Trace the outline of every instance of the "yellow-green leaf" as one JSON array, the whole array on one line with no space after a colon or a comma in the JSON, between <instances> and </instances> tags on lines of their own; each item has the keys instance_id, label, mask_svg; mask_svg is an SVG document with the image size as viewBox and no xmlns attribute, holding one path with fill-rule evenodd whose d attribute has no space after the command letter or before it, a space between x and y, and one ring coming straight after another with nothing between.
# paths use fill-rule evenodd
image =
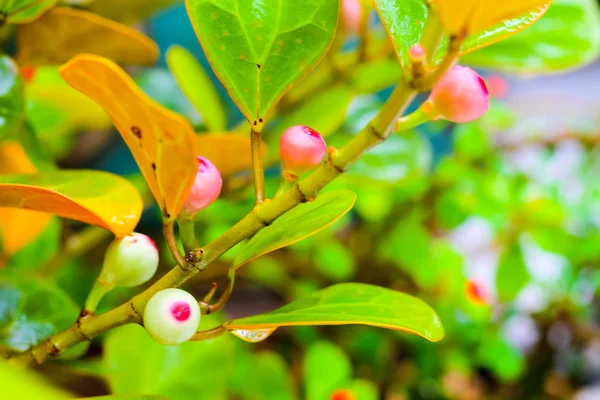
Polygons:
<instances>
[{"instance_id":1,"label":"yellow-green leaf","mask_svg":"<svg viewBox=\"0 0 600 400\"><path fill-rule=\"evenodd\" d=\"M318 232L332 224L352 209L356 199L356 194L348 190L340 190L323 193L315 200L299 205L279 218L271 225L261 230L248 241L239 252L234 262L235 268L239 268L246 263L262 255L295 243Z\"/></svg>"},{"instance_id":2,"label":"yellow-green leaf","mask_svg":"<svg viewBox=\"0 0 600 400\"><path fill-rule=\"evenodd\" d=\"M123 0L119 1L111 0L93 0L87 8L94 13L113 20L129 24L145 19L156 12L175 3L178 0Z\"/></svg>"},{"instance_id":3,"label":"yellow-green leaf","mask_svg":"<svg viewBox=\"0 0 600 400\"><path fill-rule=\"evenodd\" d=\"M219 170L223 178L227 178L237 173L245 170L251 168L252 162L250 147L250 138L246 136L242 136L232 133L225 134L208 134L196 135L194 139L194 146L195 154L209 159ZM264 159L267 153L267 147L263 142L261 153Z\"/></svg>"},{"instance_id":4,"label":"yellow-green leaf","mask_svg":"<svg viewBox=\"0 0 600 400\"><path fill-rule=\"evenodd\" d=\"M203 120L209 131L216 132L223 132L226 128L226 117L222 102L216 90L205 71L192 54L184 48L180 46L171 46L168 50L166 56L166 62L178 85L184 94L201 115Z\"/></svg>"},{"instance_id":5,"label":"yellow-green leaf","mask_svg":"<svg viewBox=\"0 0 600 400\"><path fill-rule=\"evenodd\" d=\"M147 36L129 27L86 11L65 7L55 7L47 12L35 21L28 24L20 25L17 30L17 60L22 65L34 65L61 64L80 53L90 53L109 58L118 63L138 65L149 65L154 63L158 57L159 53L157 45Z\"/></svg>"},{"instance_id":6,"label":"yellow-green leaf","mask_svg":"<svg viewBox=\"0 0 600 400\"><path fill-rule=\"evenodd\" d=\"M56 0L0 0L0 10L4 15L6 19L6 22L13 23L27 23L32 21L39 17L44 12L55 5Z\"/></svg>"},{"instance_id":7,"label":"yellow-green leaf","mask_svg":"<svg viewBox=\"0 0 600 400\"><path fill-rule=\"evenodd\" d=\"M442 339L444 335L444 330L440 319L434 310L420 299L400 292L376 286L358 283L344 283L334 285L268 313L229 321L225 325L229 331L245 332L260 331L266 332L284 326L361 324L401 331L417 335L434 342Z\"/></svg>"},{"instance_id":8,"label":"yellow-green leaf","mask_svg":"<svg viewBox=\"0 0 600 400\"><path fill-rule=\"evenodd\" d=\"M7 207L41 211L103 227L111 231L119 238L132 232L140 219L143 204L140 196L132 184L123 178L106 172L86 170L74 170L72 171L62 171L44 172L37 174L24 174L0 176L0 207Z\"/></svg>"},{"instance_id":9,"label":"yellow-green leaf","mask_svg":"<svg viewBox=\"0 0 600 400\"><path fill-rule=\"evenodd\" d=\"M124 71L110 60L92 55L83 54L75 57L60 69L61 75L67 83L99 104L106 111L126 142L163 213L164 217L171 220L177 217L189 193L196 174L197 164L193 148L194 131L189 123L181 116L160 106L141 91Z\"/></svg>"}]
</instances>

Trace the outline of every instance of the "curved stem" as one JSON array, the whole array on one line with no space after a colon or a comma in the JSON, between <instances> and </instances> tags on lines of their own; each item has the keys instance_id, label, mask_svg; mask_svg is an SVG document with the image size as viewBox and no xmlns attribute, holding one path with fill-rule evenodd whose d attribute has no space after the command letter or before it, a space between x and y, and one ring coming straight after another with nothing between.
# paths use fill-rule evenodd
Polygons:
<instances>
[{"instance_id":1,"label":"curved stem","mask_svg":"<svg viewBox=\"0 0 600 400\"><path fill-rule=\"evenodd\" d=\"M174 221L164 221L163 224L163 235L168 248L170 252L178 266L184 269L189 269L187 260L184 257L180 251L174 234Z\"/></svg>"},{"instance_id":2,"label":"curved stem","mask_svg":"<svg viewBox=\"0 0 600 400\"><path fill-rule=\"evenodd\" d=\"M95 314L98 304L107 293L112 290L114 286L103 281L99 279L97 279L89 293L79 317L80 318L84 318Z\"/></svg>"},{"instance_id":3,"label":"curved stem","mask_svg":"<svg viewBox=\"0 0 600 400\"><path fill-rule=\"evenodd\" d=\"M251 149L253 173L253 178L255 190L255 202L257 205L261 203L265 200L265 193L264 170L262 157L261 140L261 132L253 129L251 131Z\"/></svg>"},{"instance_id":4,"label":"curved stem","mask_svg":"<svg viewBox=\"0 0 600 400\"><path fill-rule=\"evenodd\" d=\"M233 290L235 279L235 270L230 269L228 274L227 281L225 286L224 291L218 300L212 305L208 303L214 294L216 287L216 285L212 288L204 299L204 303L200 303L202 314L206 315L220 311L226 305L229 300Z\"/></svg>"},{"instance_id":5,"label":"curved stem","mask_svg":"<svg viewBox=\"0 0 600 400\"><path fill-rule=\"evenodd\" d=\"M188 254L194 250L200 247L196 239L195 232L195 218L193 219L178 219L178 223L180 236L184 250Z\"/></svg>"},{"instance_id":6,"label":"curved stem","mask_svg":"<svg viewBox=\"0 0 600 400\"><path fill-rule=\"evenodd\" d=\"M420 39L420 43L427 51L427 63L430 64L435 60L436 53L444 35L444 30L437 12L431 10L431 6L429 6L429 11L425 25Z\"/></svg>"},{"instance_id":7,"label":"curved stem","mask_svg":"<svg viewBox=\"0 0 600 400\"><path fill-rule=\"evenodd\" d=\"M400 133L407 130L411 129L430 121L432 119L430 115L424 111L423 107L410 114L402 117L398 119L395 125L394 131Z\"/></svg>"},{"instance_id":8,"label":"curved stem","mask_svg":"<svg viewBox=\"0 0 600 400\"><path fill-rule=\"evenodd\" d=\"M192 337L189 341L200 341L209 340L218 337L222 335L228 331L223 325L216 327L209 330L197 332Z\"/></svg>"}]
</instances>

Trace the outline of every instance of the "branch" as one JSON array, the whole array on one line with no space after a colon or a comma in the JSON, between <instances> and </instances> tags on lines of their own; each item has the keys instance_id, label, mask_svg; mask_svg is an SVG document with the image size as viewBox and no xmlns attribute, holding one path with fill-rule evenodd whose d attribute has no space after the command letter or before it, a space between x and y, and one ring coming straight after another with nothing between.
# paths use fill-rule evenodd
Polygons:
<instances>
[{"instance_id":1,"label":"branch","mask_svg":"<svg viewBox=\"0 0 600 400\"><path fill-rule=\"evenodd\" d=\"M253 178L255 190L255 201L256 205L261 204L265 199L265 188L264 171L261 147L261 131L258 131L253 128L251 130L251 150L252 160Z\"/></svg>"}]
</instances>

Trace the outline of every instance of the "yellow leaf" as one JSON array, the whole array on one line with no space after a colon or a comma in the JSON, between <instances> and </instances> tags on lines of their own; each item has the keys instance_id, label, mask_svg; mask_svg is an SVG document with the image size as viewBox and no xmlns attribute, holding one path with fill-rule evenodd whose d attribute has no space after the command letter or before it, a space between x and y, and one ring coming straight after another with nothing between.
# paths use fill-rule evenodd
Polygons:
<instances>
[{"instance_id":1,"label":"yellow leaf","mask_svg":"<svg viewBox=\"0 0 600 400\"><path fill-rule=\"evenodd\" d=\"M512 19L520 16L532 11L543 11L549 7L551 0L438 0L430 0L430 2L437 11L446 31L452 35L463 33L470 34L478 33L501 23L506 20Z\"/></svg>"},{"instance_id":2,"label":"yellow leaf","mask_svg":"<svg viewBox=\"0 0 600 400\"><path fill-rule=\"evenodd\" d=\"M108 114L131 151L154 196L161 208L165 218L171 220L176 218L184 203L194 181L197 169L197 164L194 153L193 141L195 134L190 124L181 116L159 105L142 92L125 72L110 60L92 55L82 54L74 58L60 69L60 73L67 83L99 104Z\"/></svg>"},{"instance_id":3,"label":"yellow leaf","mask_svg":"<svg viewBox=\"0 0 600 400\"><path fill-rule=\"evenodd\" d=\"M197 135L194 139L194 144L195 154L209 159L219 170L224 179L244 170L251 168L252 162L250 147L250 138L246 136L241 136L231 133L226 134L209 134ZM263 143L261 153L264 157L267 153L267 148Z\"/></svg>"},{"instance_id":4,"label":"yellow leaf","mask_svg":"<svg viewBox=\"0 0 600 400\"><path fill-rule=\"evenodd\" d=\"M52 218L52 215L44 213L33 211L10 208L0 208L0 231L2 235L2 254L9 257L25 246L41 233L45 229ZM0 144L0 175L20 173L36 173L36 168L29 159L20 143L12 141L7 141Z\"/></svg>"},{"instance_id":5,"label":"yellow leaf","mask_svg":"<svg viewBox=\"0 0 600 400\"><path fill-rule=\"evenodd\" d=\"M118 63L140 65L152 65L158 57L159 53L157 45L147 36L129 27L86 11L63 7L54 7L32 23L20 25L17 29L17 46L19 50L16 57L20 65L37 65L60 64L80 53L91 53L109 58Z\"/></svg>"}]
</instances>

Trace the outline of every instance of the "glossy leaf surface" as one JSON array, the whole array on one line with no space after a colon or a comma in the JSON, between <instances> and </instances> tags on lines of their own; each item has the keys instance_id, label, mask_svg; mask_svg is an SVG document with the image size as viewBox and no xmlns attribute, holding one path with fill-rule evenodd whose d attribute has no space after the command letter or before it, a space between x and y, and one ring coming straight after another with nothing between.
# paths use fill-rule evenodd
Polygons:
<instances>
[{"instance_id":1,"label":"glossy leaf surface","mask_svg":"<svg viewBox=\"0 0 600 400\"><path fill-rule=\"evenodd\" d=\"M18 279L10 279L0 278L0 333L0 344L6 346L15 351L23 351L71 325L77 317L79 310L75 303L60 289L48 281L31 277L22 277Z\"/></svg>"},{"instance_id":2,"label":"glossy leaf surface","mask_svg":"<svg viewBox=\"0 0 600 400\"><path fill-rule=\"evenodd\" d=\"M443 26L446 32L451 35L455 35L465 31L468 34L475 34L498 25L504 21L512 19L533 11L537 12L541 9L546 9L552 0L505 0L501 1L493 0L432 0L431 3L438 13Z\"/></svg>"},{"instance_id":3,"label":"glossy leaf surface","mask_svg":"<svg viewBox=\"0 0 600 400\"><path fill-rule=\"evenodd\" d=\"M15 131L19 129L24 119L25 110L24 87L18 68L14 61L5 54L0 57L0 140L9 136L15 136Z\"/></svg>"},{"instance_id":4,"label":"glossy leaf surface","mask_svg":"<svg viewBox=\"0 0 600 400\"><path fill-rule=\"evenodd\" d=\"M91 55L79 55L61 68L60 73L69 84L99 104L109 115L131 151L166 219L176 219L189 192L196 174L197 165L193 149L194 131L188 122L181 116L160 106L140 90L126 73L114 63L106 59Z\"/></svg>"},{"instance_id":5,"label":"glossy leaf surface","mask_svg":"<svg viewBox=\"0 0 600 400\"><path fill-rule=\"evenodd\" d=\"M243 0L233 1L211 0L186 0L187 9L198 37L215 71L246 118L261 131L268 113L285 92L307 74L318 62L325 52L333 38L337 20L339 2L335 0Z\"/></svg>"},{"instance_id":6,"label":"glossy leaf surface","mask_svg":"<svg viewBox=\"0 0 600 400\"><path fill-rule=\"evenodd\" d=\"M227 398L228 383L235 362L236 350L231 336L227 335L211 340L199 342L187 342L177 346L163 346L153 341L142 327L135 325L126 325L111 332L106 339L103 356L106 376L112 392L121 396L149 393L166 397L171 400L186 400L190 399L223 400ZM207 316L203 316L203 323L211 318ZM189 371L211 371L203 373L193 373Z\"/></svg>"},{"instance_id":7,"label":"glossy leaf surface","mask_svg":"<svg viewBox=\"0 0 600 400\"><path fill-rule=\"evenodd\" d=\"M202 156L210 160L219 170L223 178L231 177L234 174L245 170L251 168L252 162L250 148L250 138L247 136L242 136L230 133L231 134L203 134L194 136L194 150L196 155ZM262 143L262 151L263 159L267 153L267 149L266 144Z\"/></svg>"},{"instance_id":8,"label":"glossy leaf surface","mask_svg":"<svg viewBox=\"0 0 600 400\"><path fill-rule=\"evenodd\" d=\"M549 73L584 66L596 60L600 55L600 10L597 2L593 0L554 0L552 5L547 12L536 24L512 37L493 45L469 54L463 58L463 62L476 66L520 74L536 74Z\"/></svg>"},{"instance_id":9,"label":"glossy leaf surface","mask_svg":"<svg viewBox=\"0 0 600 400\"><path fill-rule=\"evenodd\" d=\"M175 78L178 85L188 100L191 102L201 115L209 131L216 132L222 132L226 130L226 117L222 102L214 86L203 68L191 53L184 48L179 46L173 46L168 49L166 59L169 69Z\"/></svg>"},{"instance_id":10,"label":"glossy leaf surface","mask_svg":"<svg viewBox=\"0 0 600 400\"><path fill-rule=\"evenodd\" d=\"M239 319L227 322L226 327L231 330L243 329L248 330L256 330L283 326L363 324L415 334L431 341L440 341L445 334L440 320L434 310L421 300L403 293L384 288L371 285L356 283L341 283L316 292L305 298L296 301L269 313Z\"/></svg>"},{"instance_id":11,"label":"glossy leaf surface","mask_svg":"<svg viewBox=\"0 0 600 400\"><path fill-rule=\"evenodd\" d=\"M284 247L299 241L320 231L333 223L350 211L356 200L356 194L348 190L340 190L321 194L316 200L299 205L274 221L271 225L261 230L248 241L239 252L234 262L236 268L262 255Z\"/></svg>"},{"instance_id":12,"label":"glossy leaf surface","mask_svg":"<svg viewBox=\"0 0 600 400\"><path fill-rule=\"evenodd\" d=\"M142 200L135 188L126 180L116 175L104 172L87 170L71 170L19 175L0 176L0 207L10 207L41 211L103 227L113 232L116 236L121 237L132 232L140 218L142 209Z\"/></svg>"},{"instance_id":13,"label":"glossy leaf surface","mask_svg":"<svg viewBox=\"0 0 600 400\"><path fill-rule=\"evenodd\" d=\"M149 37L127 26L115 22L86 11L63 7L55 7L33 22L19 26L17 31L18 61L21 65L34 65L61 64L78 54L85 52L109 58L118 63L138 65L149 65L154 63L158 57L158 47ZM40 40L40 38L49 38L53 40Z\"/></svg>"}]
</instances>

